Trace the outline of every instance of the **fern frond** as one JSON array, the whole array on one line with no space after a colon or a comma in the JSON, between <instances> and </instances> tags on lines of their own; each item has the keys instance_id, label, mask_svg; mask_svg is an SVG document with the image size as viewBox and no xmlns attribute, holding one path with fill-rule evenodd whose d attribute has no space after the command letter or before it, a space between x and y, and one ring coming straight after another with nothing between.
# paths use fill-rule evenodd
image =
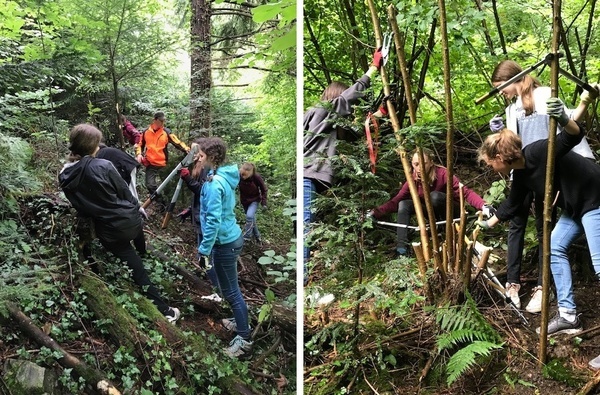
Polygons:
<instances>
[{"instance_id":1,"label":"fern frond","mask_svg":"<svg viewBox=\"0 0 600 395\"><path fill-rule=\"evenodd\" d=\"M502 345L490 342L482 341L476 341L456 352L449 360L446 368L448 375L447 384L450 385L460 377L464 373L474 365L475 365L477 361L476 356L489 356L494 349L498 349L502 347Z\"/></svg>"}]
</instances>

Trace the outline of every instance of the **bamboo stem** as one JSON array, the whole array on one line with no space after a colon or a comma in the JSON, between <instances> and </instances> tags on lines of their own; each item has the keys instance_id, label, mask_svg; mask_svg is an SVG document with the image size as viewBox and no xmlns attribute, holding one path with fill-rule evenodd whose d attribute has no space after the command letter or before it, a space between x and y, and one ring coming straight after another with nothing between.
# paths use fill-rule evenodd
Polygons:
<instances>
[{"instance_id":1,"label":"bamboo stem","mask_svg":"<svg viewBox=\"0 0 600 395\"><path fill-rule=\"evenodd\" d=\"M547 329L549 314L548 310L550 278L550 241L553 197L552 188L554 177L555 157L554 159L557 124L557 122L554 118L550 118L549 126L548 147L546 170L546 179L544 199L543 234L542 295L542 306L540 326L540 343L538 359L539 361L538 366L542 369L547 359ZM551 78L551 97L557 97L558 89L558 79L559 67L558 54L561 22L560 18L561 8L561 0L553 0L553 29L552 48L553 58L551 62L550 74Z\"/></svg>"}]
</instances>

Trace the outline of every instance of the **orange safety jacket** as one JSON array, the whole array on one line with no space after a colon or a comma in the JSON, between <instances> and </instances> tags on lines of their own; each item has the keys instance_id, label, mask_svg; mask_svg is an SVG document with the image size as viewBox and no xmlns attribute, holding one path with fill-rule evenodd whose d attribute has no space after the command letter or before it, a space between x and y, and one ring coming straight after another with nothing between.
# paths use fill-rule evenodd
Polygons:
<instances>
[{"instance_id":1,"label":"orange safety jacket","mask_svg":"<svg viewBox=\"0 0 600 395\"><path fill-rule=\"evenodd\" d=\"M168 160L168 152L167 147L169 142L174 145L177 149L187 153L190 148L168 129L162 127L155 131L151 126L145 131L143 132L140 142L135 147L136 156L141 154L145 151L144 155L150 166L165 167Z\"/></svg>"}]
</instances>

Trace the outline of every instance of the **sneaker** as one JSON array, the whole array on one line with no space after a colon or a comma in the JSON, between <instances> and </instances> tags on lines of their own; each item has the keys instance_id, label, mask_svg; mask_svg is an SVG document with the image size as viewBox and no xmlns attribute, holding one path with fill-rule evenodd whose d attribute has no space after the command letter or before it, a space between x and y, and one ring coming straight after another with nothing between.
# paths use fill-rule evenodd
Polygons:
<instances>
[{"instance_id":1,"label":"sneaker","mask_svg":"<svg viewBox=\"0 0 600 395\"><path fill-rule=\"evenodd\" d=\"M588 362L589 367L593 369L594 370L599 370L600 368L600 355Z\"/></svg>"},{"instance_id":2,"label":"sneaker","mask_svg":"<svg viewBox=\"0 0 600 395\"><path fill-rule=\"evenodd\" d=\"M521 307L521 305L519 296L520 284L508 283L506 283L506 295L519 310Z\"/></svg>"},{"instance_id":3,"label":"sneaker","mask_svg":"<svg viewBox=\"0 0 600 395\"><path fill-rule=\"evenodd\" d=\"M531 299L525 309L528 312L533 313L537 313L541 312L542 308L542 298L543 294L541 286L537 286L533 289L533 293Z\"/></svg>"},{"instance_id":4,"label":"sneaker","mask_svg":"<svg viewBox=\"0 0 600 395\"><path fill-rule=\"evenodd\" d=\"M396 253L398 257L405 256L409 255L408 254L408 252L406 248L404 247L397 247L396 249Z\"/></svg>"},{"instance_id":5,"label":"sneaker","mask_svg":"<svg viewBox=\"0 0 600 395\"><path fill-rule=\"evenodd\" d=\"M213 293L213 294L206 296L202 296L201 299L203 299L213 301L218 303L222 302L223 299L217 293Z\"/></svg>"},{"instance_id":6,"label":"sneaker","mask_svg":"<svg viewBox=\"0 0 600 395\"><path fill-rule=\"evenodd\" d=\"M171 306L165 315L166 318L170 323L175 324L178 319L180 318L181 314L180 310L179 309Z\"/></svg>"},{"instance_id":7,"label":"sneaker","mask_svg":"<svg viewBox=\"0 0 600 395\"><path fill-rule=\"evenodd\" d=\"M228 347L225 349L225 353L229 356L233 358L237 358L242 359L249 357L252 351L253 346L253 342L244 339L238 335L230 342Z\"/></svg>"},{"instance_id":8,"label":"sneaker","mask_svg":"<svg viewBox=\"0 0 600 395\"><path fill-rule=\"evenodd\" d=\"M560 334L576 334L582 331L582 326L580 321L578 317L576 317L574 322L569 322L564 318L559 315L561 314L557 314L554 318L549 321L547 334L550 336ZM538 335L540 334L540 329L539 327L535 330Z\"/></svg>"},{"instance_id":9,"label":"sneaker","mask_svg":"<svg viewBox=\"0 0 600 395\"><path fill-rule=\"evenodd\" d=\"M222 319L222 324L225 329L230 332L237 332L237 325L235 319L236 318L229 318L227 319Z\"/></svg>"},{"instance_id":10,"label":"sneaker","mask_svg":"<svg viewBox=\"0 0 600 395\"><path fill-rule=\"evenodd\" d=\"M542 290L542 286L536 286L533 290L532 298L530 300L528 304L525 308L527 312L534 313L540 313L542 305L542 297L543 293ZM554 299L554 293L550 291L549 300L551 303Z\"/></svg>"}]
</instances>

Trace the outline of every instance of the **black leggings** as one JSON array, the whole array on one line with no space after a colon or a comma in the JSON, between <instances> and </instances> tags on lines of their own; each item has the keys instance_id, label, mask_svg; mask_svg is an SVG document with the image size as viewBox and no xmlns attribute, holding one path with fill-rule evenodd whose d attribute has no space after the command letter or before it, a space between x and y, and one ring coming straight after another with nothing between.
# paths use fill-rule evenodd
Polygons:
<instances>
[{"instance_id":1,"label":"black leggings","mask_svg":"<svg viewBox=\"0 0 600 395\"><path fill-rule=\"evenodd\" d=\"M154 303L160 312L164 314L169 311L169 307L161 298L158 291L149 278L143 264L142 260L132 245L130 240L114 241L107 241L100 238L101 244L109 251L122 261L126 263L131 270L134 282L142 288L142 292ZM133 240L137 249L143 238L143 232L141 229L140 234Z\"/></svg>"}]
</instances>

